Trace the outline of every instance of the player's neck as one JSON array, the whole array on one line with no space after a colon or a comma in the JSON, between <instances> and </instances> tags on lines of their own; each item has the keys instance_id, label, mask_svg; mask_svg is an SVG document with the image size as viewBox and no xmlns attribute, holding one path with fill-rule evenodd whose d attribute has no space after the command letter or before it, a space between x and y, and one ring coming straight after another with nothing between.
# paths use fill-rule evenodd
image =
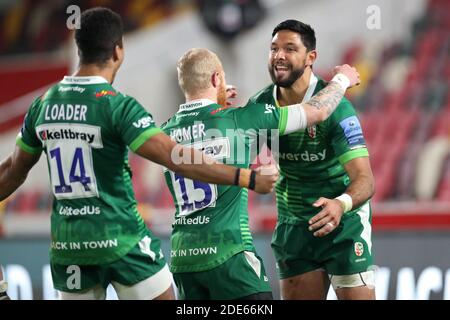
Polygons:
<instances>
[{"instance_id":1,"label":"player's neck","mask_svg":"<svg viewBox=\"0 0 450 320\"><path fill-rule=\"evenodd\" d=\"M95 64L81 64L78 70L73 76L79 77L86 76L98 76L102 77L107 80L111 85L114 79L115 73L112 67L108 65L101 67Z\"/></svg>"},{"instance_id":2,"label":"player's neck","mask_svg":"<svg viewBox=\"0 0 450 320\"><path fill-rule=\"evenodd\" d=\"M187 103L188 103L195 100L207 99L213 101L211 102L217 103L217 92L210 90L205 90L205 91L193 93L185 93L186 104Z\"/></svg>"},{"instance_id":3,"label":"player's neck","mask_svg":"<svg viewBox=\"0 0 450 320\"><path fill-rule=\"evenodd\" d=\"M312 75L311 68L306 68L302 76L295 81L293 85L287 88L278 87L277 93L277 97L278 103L282 106L295 104L300 103L303 99L308 89L310 82L310 78Z\"/></svg>"}]
</instances>

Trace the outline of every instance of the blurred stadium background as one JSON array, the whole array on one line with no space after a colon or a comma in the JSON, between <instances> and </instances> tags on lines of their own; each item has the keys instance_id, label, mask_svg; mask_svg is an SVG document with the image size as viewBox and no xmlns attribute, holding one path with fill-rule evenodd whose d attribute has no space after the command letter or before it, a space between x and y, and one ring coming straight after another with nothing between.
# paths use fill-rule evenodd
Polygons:
<instances>
[{"instance_id":1,"label":"blurred stadium background","mask_svg":"<svg viewBox=\"0 0 450 320\"><path fill-rule=\"evenodd\" d=\"M0 158L4 160L14 148L15 138L31 100L77 67L77 58L71 32L65 25L72 12L65 12L70 5L78 5L82 10L99 5L109 7L123 15L126 32L125 42L126 58L114 84L119 90L136 97L154 116L158 125L169 118L183 100L176 78L176 60L190 47L206 47L218 53L224 64L228 82L238 87L240 104L245 103L249 96L270 82L266 66L272 28L281 21L292 18L311 24L316 31L318 58L314 67L315 73L328 80L333 66L344 63L356 65L364 83L348 93L360 116L368 145L376 181L376 193L373 199L373 241L377 274L377 298L382 299L450 299L450 0L259 0L168 1L148 0L115 1L111 0L62 1L56 0L0 0ZM11 296L18 299L55 299L48 267L49 215L52 200L45 161L43 156L22 187L12 196L0 205L0 262L5 267ZM140 211L152 229L163 238L165 255L169 257L168 241L174 210L169 191L165 185L161 168L131 154L130 160L134 173L133 181ZM249 193L250 220L257 247L266 264L275 294L279 298L277 279L269 240L276 220L275 195L261 196Z\"/></svg>"}]
</instances>

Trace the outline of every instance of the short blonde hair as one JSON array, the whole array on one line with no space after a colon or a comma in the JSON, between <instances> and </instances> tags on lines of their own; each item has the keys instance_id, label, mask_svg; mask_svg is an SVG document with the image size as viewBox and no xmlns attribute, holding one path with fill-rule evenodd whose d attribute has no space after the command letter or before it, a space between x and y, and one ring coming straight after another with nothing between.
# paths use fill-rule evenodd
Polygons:
<instances>
[{"instance_id":1,"label":"short blonde hair","mask_svg":"<svg viewBox=\"0 0 450 320\"><path fill-rule=\"evenodd\" d=\"M177 64L178 78L179 84L184 93L194 93L208 89L211 85L211 77L213 73L223 71L222 65L217 55L208 49L198 48L194 48L189 50L178 60Z\"/></svg>"}]
</instances>

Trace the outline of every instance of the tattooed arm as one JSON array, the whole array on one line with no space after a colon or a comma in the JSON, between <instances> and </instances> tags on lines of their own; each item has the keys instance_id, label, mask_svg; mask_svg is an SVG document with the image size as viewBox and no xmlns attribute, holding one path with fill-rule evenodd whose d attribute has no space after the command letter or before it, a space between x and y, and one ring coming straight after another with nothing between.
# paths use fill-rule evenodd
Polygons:
<instances>
[{"instance_id":1,"label":"tattooed arm","mask_svg":"<svg viewBox=\"0 0 450 320\"><path fill-rule=\"evenodd\" d=\"M347 88L356 85L360 83L359 74L354 67L350 67L349 65L345 65L341 66L334 67L333 74L335 75L328 85L319 92L303 105L306 114L307 122L307 126L313 125L325 120L331 115L339 104ZM344 78L340 75L346 76Z\"/></svg>"},{"instance_id":2,"label":"tattooed arm","mask_svg":"<svg viewBox=\"0 0 450 320\"><path fill-rule=\"evenodd\" d=\"M307 125L308 126L314 125L327 119L334 111L336 109L345 93L345 89L338 83L332 80L327 86L320 91L308 101L302 104L306 115Z\"/></svg>"},{"instance_id":3,"label":"tattooed arm","mask_svg":"<svg viewBox=\"0 0 450 320\"><path fill-rule=\"evenodd\" d=\"M339 104L347 88L351 87L360 83L359 74L356 69L347 65L335 67L333 71L335 75L328 85L320 91L308 101L305 103L287 106L287 122L285 131L281 134L286 134L303 129L307 127L321 122L327 119L333 112Z\"/></svg>"}]
</instances>

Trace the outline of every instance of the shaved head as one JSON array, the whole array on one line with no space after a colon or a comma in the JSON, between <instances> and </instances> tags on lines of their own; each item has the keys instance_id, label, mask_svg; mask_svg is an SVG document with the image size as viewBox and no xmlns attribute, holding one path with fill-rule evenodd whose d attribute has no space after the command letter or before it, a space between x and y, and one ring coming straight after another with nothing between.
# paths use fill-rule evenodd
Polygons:
<instances>
[{"instance_id":1,"label":"shaved head","mask_svg":"<svg viewBox=\"0 0 450 320\"><path fill-rule=\"evenodd\" d=\"M218 72L219 74L223 74L223 67L217 55L209 50L201 48L194 48L187 51L179 60L177 64L178 76L179 84L184 93L193 94L209 89L211 86L211 78L214 73Z\"/></svg>"}]
</instances>

